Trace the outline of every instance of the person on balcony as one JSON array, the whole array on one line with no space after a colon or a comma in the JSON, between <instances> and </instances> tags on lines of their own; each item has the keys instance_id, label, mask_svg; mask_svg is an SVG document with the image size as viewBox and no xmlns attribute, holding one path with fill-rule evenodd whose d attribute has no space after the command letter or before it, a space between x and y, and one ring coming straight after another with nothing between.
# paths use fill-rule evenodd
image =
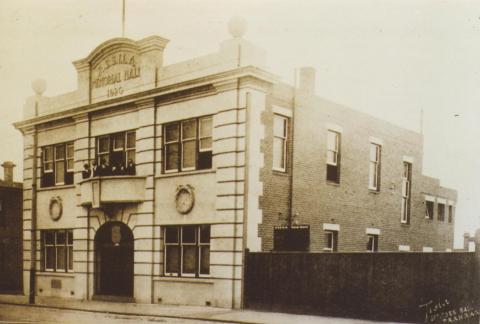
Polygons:
<instances>
[{"instance_id":1,"label":"person on balcony","mask_svg":"<svg viewBox=\"0 0 480 324\"><path fill-rule=\"evenodd\" d=\"M92 163L92 173L93 177L97 177L101 174L99 174L100 170L96 160L93 160Z\"/></svg>"},{"instance_id":2,"label":"person on balcony","mask_svg":"<svg viewBox=\"0 0 480 324\"><path fill-rule=\"evenodd\" d=\"M110 175L111 171L107 162L103 157L100 162L99 171L99 176L106 176Z\"/></svg>"},{"instance_id":3,"label":"person on balcony","mask_svg":"<svg viewBox=\"0 0 480 324\"><path fill-rule=\"evenodd\" d=\"M135 165L132 159L129 159L128 162L126 169L126 174L129 175L135 175L136 173Z\"/></svg>"},{"instance_id":4,"label":"person on balcony","mask_svg":"<svg viewBox=\"0 0 480 324\"><path fill-rule=\"evenodd\" d=\"M112 175L124 175L125 173L125 168L123 164L119 162L117 162L112 168Z\"/></svg>"},{"instance_id":5,"label":"person on balcony","mask_svg":"<svg viewBox=\"0 0 480 324\"><path fill-rule=\"evenodd\" d=\"M82 177L83 179L87 179L91 177L91 172L90 165L87 163L85 163L84 166L84 170L82 172Z\"/></svg>"}]
</instances>

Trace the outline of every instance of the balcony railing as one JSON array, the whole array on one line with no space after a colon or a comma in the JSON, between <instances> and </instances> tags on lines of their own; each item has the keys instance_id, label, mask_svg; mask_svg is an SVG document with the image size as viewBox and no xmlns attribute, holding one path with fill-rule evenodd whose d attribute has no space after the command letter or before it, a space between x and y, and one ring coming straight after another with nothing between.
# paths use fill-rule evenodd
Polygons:
<instances>
[{"instance_id":1,"label":"balcony railing","mask_svg":"<svg viewBox=\"0 0 480 324\"><path fill-rule=\"evenodd\" d=\"M146 177L142 176L135 176L128 175L124 176L112 176L96 177L83 180L80 184L81 196L81 205L90 205L94 208L98 208L102 205L118 203L138 203L144 201L145 197L145 185Z\"/></svg>"}]
</instances>

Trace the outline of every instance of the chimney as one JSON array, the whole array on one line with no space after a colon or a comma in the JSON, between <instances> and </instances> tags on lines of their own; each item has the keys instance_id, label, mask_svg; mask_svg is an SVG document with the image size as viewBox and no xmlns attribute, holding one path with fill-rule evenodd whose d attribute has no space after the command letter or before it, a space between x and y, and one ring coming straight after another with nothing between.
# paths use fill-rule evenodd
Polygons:
<instances>
[{"instance_id":1,"label":"chimney","mask_svg":"<svg viewBox=\"0 0 480 324\"><path fill-rule=\"evenodd\" d=\"M466 231L463 235L464 241L463 240L463 245L464 251L468 251L469 249L469 243L471 240L470 234L467 232Z\"/></svg>"},{"instance_id":2,"label":"chimney","mask_svg":"<svg viewBox=\"0 0 480 324\"><path fill-rule=\"evenodd\" d=\"M1 165L4 169L4 181L7 183L12 184L13 182L13 170L16 165L12 162L10 161L6 161Z\"/></svg>"},{"instance_id":3,"label":"chimney","mask_svg":"<svg viewBox=\"0 0 480 324\"><path fill-rule=\"evenodd\" d=\"M301 69L300 67L299 80L299 89L303 91L307 94L312 95L315 93L315 86L316 72L314 68L312 67L302 67Z\"/></svg>"}]
</instances>

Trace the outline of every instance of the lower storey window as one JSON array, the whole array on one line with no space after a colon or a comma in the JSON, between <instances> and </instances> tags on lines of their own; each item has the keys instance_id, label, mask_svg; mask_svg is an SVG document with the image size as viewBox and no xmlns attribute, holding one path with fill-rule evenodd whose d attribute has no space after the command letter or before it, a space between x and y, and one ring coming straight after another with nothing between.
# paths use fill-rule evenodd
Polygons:
<instances>
[{"instance_id":1,"label":"lower storey window","mask_svg":"<svg viewBox=\"0 0 480 324\"><path fill-rule=\"evenodd\" d=\"M337 250L338 232L336 231L325 231L325 246L323 250L326 252L336 252Z\"/></svg>"},{"instance_id":2,"label":"lower storey window","mask_svg":"<svg viewBox=\"0 0 480 324\"><path fill-rule=\"evenodd\" d=\"M43 255L42 262L43 270L48 271L64 272L73 271L73 230L69 229L65 230L48 230L42 231Z\"/></svg>"},{"instance_id":3,"label":"lower storey window","mask_svg":"<svg viewBox=\"0 0 480 324\"><path fill-rule=\"evenodd\" d=\"M378 250L378 235L373 234L369 234L368 236L367 247L367 252L377 252Z\"/></svg>"},{"instance_id":4,"label":"lower storey window","mask_svg":"<svg viewBox=\"0 0 480 324\"><path fill-rule=\"evenodd\" d=\"M210 225L189 225L187 226L166 226L164 232L165 248L164 252L165 256L165 275L189 276L193 276L197 277L210 274Z\"/></svg>"}]
</instances>

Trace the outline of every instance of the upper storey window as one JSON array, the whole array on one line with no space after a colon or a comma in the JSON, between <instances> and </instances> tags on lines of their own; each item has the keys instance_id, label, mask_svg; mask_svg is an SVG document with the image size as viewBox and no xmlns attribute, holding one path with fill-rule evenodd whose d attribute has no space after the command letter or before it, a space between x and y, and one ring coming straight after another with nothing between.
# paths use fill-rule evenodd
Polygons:
<instances>
[{"instance_id":1,"label":"upper storey window","mask_svg":"<svg viewBox=\"0 0 480 324\"><path fill-rule=\"evenodd\" d=\"M286 172L287 156L288 118L274 114L273 131L273 169L279 171Z\"/></svg>"},{"instance_id":2,"label":"upper storey window","mask_svg":"<svg viewBox=\"0 0 480 324\"><path fill-rule=\"evenodd\" d=\"M431 220L433 220L434 216L434 202L429 200L426 200L425 203L425 217Z\"/></svg>"},{"instance_id":3,"label":"upper storey window","mask_svg":"<svg viewBox=\"0 0 480 324\"><path fill-rule=\"evenodd\" d=\"M97 137L96 144L96 165L92 168L93 176L102 175L111 175L134 174L135 163L136 141L135 131L126 131Z\"/></svg>"},{"instance_id":4,"label":"upper storey window","mask_svg":"<svg viewBox=\"0 0 480 324\"><path fill-rule=\"evenodd\" d=\"M339 183L340 181L340 133L336 132L337 131L328 130L327 139L327 180L332 182Z\"/></svg>"},{"instance_id":5,"label":"upper storey window","mask_svg":"<svg viewBox=\"0 0 480 324\"><path fill-rule=\"evenodd\" d=\"M369 174L369 189L376 191L380 191L380 174L381 152L381 145L373 143L370 143L370 151Z\"/></svg>"},{"instance_id":6,"label":"upper storey window","mask_svg":"<svg viewBox=\"0 0 480 324\"><path fill-rule=\"evenodd\" d=\"M164 136L165 172L175 172L197 170L208 169L212 169L212 116L203 117L166 124L164 127Z\"/></svg>"},{"instance_id":7,"label":"upper storey window","mask_svg":"<svg viewBox=\"0 0 480 324\"><path fill-rule=\"evenodd\" d=\"M72 141L68 143L64 143L42 147L42 167L41 186L46 187L58 185L64 185L73 184L74 164L74 146Z\"/></svg>"},{"instance_id":8,"label":"upper storey window","mask_svg":"<svg viewBox=\"0 0 480 324\"><path fill-rule=\"evenodd\" d=\"M437 217L438 221L442 221L441 222L445 221L445 204L439 202L437 205Z\"/></svg>"},{"instance_id":9,"label":"upper storey window","mask_svg":"<svg viewBox=\"0 0 480 324\"><path fill-rule=\"evenodd\" d=\"M412 170L412 164L408 162L403 162L404 171L402 183L402 203L401 222L408 224L410 221L410 214L411 196L411 192Z\"/></svg>"}]
</instances>

